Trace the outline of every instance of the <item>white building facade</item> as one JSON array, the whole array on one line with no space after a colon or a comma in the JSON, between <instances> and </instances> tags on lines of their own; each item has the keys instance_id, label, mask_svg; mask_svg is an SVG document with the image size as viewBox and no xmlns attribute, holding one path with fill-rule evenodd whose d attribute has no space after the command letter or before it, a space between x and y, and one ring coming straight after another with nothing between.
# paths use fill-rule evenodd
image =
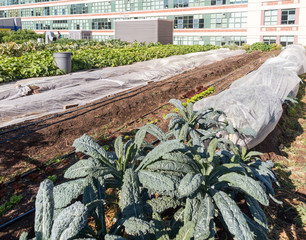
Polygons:
<instances>
[{"instance_id":1,"label":"white building facade","mask_svg":"<svg viewBox=\"0 0 306 240\"><path fill-rule=\"evenodd\" d=\"M279 43L285 46L293 43L306 45L306 0L188 0L71 0L0 0L0 18L21 17L23 28L32 29L39 33L47 31L60 31L63 36L68 35L69 30L91 30L93 39L100 40L114 39L114 21L126 19L155 19L159 18L174 20L174 44L182 44L186 45L197 44L208 44L221 45L234 43L238 45L245 43L251 44L255 42Z\"/></svg>"}]
</instances>

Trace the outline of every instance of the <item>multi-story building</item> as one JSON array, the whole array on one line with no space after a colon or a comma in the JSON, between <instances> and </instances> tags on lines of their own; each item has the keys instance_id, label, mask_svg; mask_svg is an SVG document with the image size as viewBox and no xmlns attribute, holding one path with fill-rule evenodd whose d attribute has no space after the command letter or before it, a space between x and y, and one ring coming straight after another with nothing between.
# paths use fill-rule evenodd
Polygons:
<instances>
[{"instance_id":1,"label":"multi-story building","mask_svg":"<svg viewBox=\"0 0 306 240\"><path fill-rule=\"evenodd\" d=\"M174 44L212 44L221 45L234 43L240 45L244 43L251 43L262 41L269 43L279 43L285 46L294 43L306 44L306 0L0 0L0 18L21 17L23 28L32 29L40 33L47 31L60 31L63 36L68 35L68 30L92 30L93 39L102 40L114 38L114 21L125 19L169 19L174 21Z\"/></svg>"}]
</instances>

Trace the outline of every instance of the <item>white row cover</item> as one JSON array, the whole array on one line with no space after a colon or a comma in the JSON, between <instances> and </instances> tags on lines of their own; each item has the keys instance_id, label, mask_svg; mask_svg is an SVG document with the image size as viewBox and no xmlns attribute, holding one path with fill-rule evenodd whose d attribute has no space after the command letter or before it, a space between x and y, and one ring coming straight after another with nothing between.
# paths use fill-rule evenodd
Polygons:
<instances>
[{"instance_id":1,"label":"white row cover","mask_svg":"<svg viewBox=\"0 0 306 240\"><path fill-rule=\"evenodd\" d=\"M231 121L236 128L252 128L257 134L256 138L239 139L238 135L232 136L227 136L233 141L242 146L246 146L250 149L261 143L276 126L283 112L282 105L287 97L296 97L298 91L300 80L298 75L306 72L306 52L304 46L294 45L286 47L277 57L269 58L258 70L254 71L235 81L228 90L214 96L203 99L194 104L195 111L208 106L221 110L225 112L229 121Z\"/></svg>"},{"instance_id":2,"label":"white row cover","mask_svg":"<svg viewBox=\"0 0 306 240\"><path fill-rule=\"evenodd\" d=\"M219 49L206 52L193 53L184 55L179 55L161 59L156 59L125 66L113 67L102 69L79 72L61 76L27 79L12 83L5 84L0 86L0 127L40 117L49 114L63 112L63 105L76 104L83 105L113 94L128 90L139 86L146 85L148 81L159 81L181 73L184 71L198 67L208 65L226 58L242 54L246 51L241 50L231 51L228 49ZM39 86L39 94L28 95L31 90L29 86ZM19 84L21 86L15 87Z\"/></svg>"}]
</instances>

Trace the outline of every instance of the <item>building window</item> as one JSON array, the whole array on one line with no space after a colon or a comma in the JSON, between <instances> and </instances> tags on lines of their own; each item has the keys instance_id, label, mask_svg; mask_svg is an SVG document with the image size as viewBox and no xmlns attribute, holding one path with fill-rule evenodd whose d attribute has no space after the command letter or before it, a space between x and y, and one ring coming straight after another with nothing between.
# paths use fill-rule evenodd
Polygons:
<instances>
[{"instance_id":1,"label":"building window","mask_svg":"<svg viewBox=\"0 0 306 240\"><path fill-rule=\"evenodd\" d=\"M205 44L203 36L174 36L173 43L173 44L178 45L191 45L198 44L203 45Z\"/></svg>"},{"instance_id":2,"label":"building window","mask_svg":"<svg viewBox=\"0 0 306 240\"><path fill-rule=\"evenodd\" d=\"M21 17L25 17L34 16L34 12L32 8L24 8L26 9L22 9L20 10L21 16Z\"/></svg>"},{"instance_id":3,"label":"building window","mask_svg":"<svg viewBox=\"0 0 306 240\"><path fill-rule=\"evenodd\" d=\"M169 7L168 0L164 0L164 8L168 8Z\"/></svg>"},{"instance_id":4,"label":"building window","mask_svg":"<svg viewBox=\"0 0 306 240\"><path fill-rule=\"evenodd\" d=\"M45 7L44 10L44 15L46 16L50 15L50 11L49 7Z\"/></svg>"},{"instance_id":5,"label":"building window","mask_svg":"<svg viewBox=\"0 0 306 240\"><path fill-rule=\"evenodd\" d=\"M210 16L211 20L210 18L211 26L209 27L214 28L227 28L228 26L228 19L226 13L219 13L215 14L211 14Z\"/></svg>"},{"instance_id":6,"label":"building window","mask_svg":"<svg viewBox=\"0 0 306 240\"><path fill-rule=\"evenodd\" d=\"M230 4L237 4L248 3L248 0L230 0Z\"/></svg>"},{"instance_id":7,"label":"building window","mask_svg":"<svg viewBox=\"0 0 306 240\"><path fill-rule=\"evenodd\" d=\"M264 25L276 25L277 23L277 18L278 10L266 10L264 13Z\"/></svg>"},{"instance_id":8,"label":"building window","mask_svg":"<svg viewBox=\"0 0 306 240\"><path fill-rule=\"evenodd\" d=\"M111 21L112 20L108 19L104 18L106 19L93 19L92 25L92 29L96 30L103 29L111 29L112 25L111 27Z\"/></svg>"},{"instance_id":9,"label":"building window","mask_svg":"<svg viewBox=\"0 0 306 240\"><path fill-rule=\"evenodd\" d=\"M24 22L22 23L22 27L25 29L33 29L33 30L37 28L35 28L36 26L35 22L31 21L29 22Z\"/></svg>"},{"instance_id":10,"label":"building window","mask_svg":"<svg viewBox=\"0 0 306 240\"><path fill-rule=\"evenodd\" d=\"M231 28L246 28L247 26L247 12L236 12L234 13L227 13L229 14L229 18L228 20L229 22L228 27Z\"/></svg>"},{"instance_id":11,"label":"building window","mask_svg":"<svg viewBox=\"0 0 306 240\"><path fill-rule=\"evenodd\" d=\"M168 8L168 1L166 0L167 1L161 0L142 0L142 6L143 10L156 10L166 8Z\"/></svg>"},{"instance_id":12,"label":"building window","mask_svg":"<svg viewBox=\"0 0 306 240\"><path fill-rule=\"evenodd\" d=\"M219 46L228 45L236 44L236 45L240 46L244 43L246 43L246 36L213 36L211 37L210 38L210 44Z\"/></svg>"},{"instance_id":13,"label":"building window","mask_svg":"<svg viewBox=\"0 0 306 240\"><path fill-rule=\"evenodd\" d=\"M57 15L67 15L65 14L69 13L69 7L71 6L66 5L64 6L54 6L50 8L50 14Z\"/></svg>"},{"instance_id":14,"label":"building window","mask_svg":"<svg viewBox=\"0 0 306 240\"><path fill-rule=\"evenodd\" d=\"M19 17L19 10L18 9L14 9L12 10L8 10L8 17Z\"/></svg>"},{"instance_id":15,"label":"building window","mask_svg":"<svg viewBox=\"0 0 306 240\"><path fill-rule=\"evenodd\" d=\"M35 15L38 16L43 16L44 10L43 8L36 8L35 11Z\"/></svg>"},{"instance_id":16,"label":"building window","mask_svg":"<svg viewBox=\"0 0 306 240\"><path fill-rule=\"evenodd\" d=\"M294 44L294 36L281 36L280 39L280 44L285 47L286 46Z\"/></svg>"},{"instance_id":17,"label":"building window","mask_svg":"<svg viewBox=\"0 0 306 240\"><path fill-rule=\"evenodd\" d=\"M222 5L226 4L226 0L211 0L211 5Z\"/></svg>"},{"instance_id":18,"label":"building window","mask_svg":"<svg viewBox=\"0 0 306 240\"><path fill-rule=\"evenodd\" d=\"M101 13L105 12L103 13L111 12L111 3L110 1L108 2L98 2L92 3L92 13Z\"/></svg>"},{"instance_id":19,"label":"building window","mask_svg":"<svg viewBox=\"0 0 306 240\"><path fill-rule=\"evenodd\" d=\"M190 29L194 28L194 24L196 24L198 27L199 25L199 21L194 22L194 16L179 16L174 18L174 28L183 29L192 28ZM203 22L203 28L204 26L204 20ZM195 19L195 20L199 20L197 19Z\"/></svg>"},{"instance_id":20,"label":"building window","mask_svg":"<svg viewBox=\"0 0 306 240\"><path fill-rule=\"evenodd\" d=\"M174 0L173 4L174 8L177 8L188 7L189 1L190 0Z\"/></svg>"},{"instance_id":21,"label":"building window","mask_svg":"<svg viewBox=\"0 0 306 240\"><path fill-rule=\"evenodd\" d=\"M270 44L276 43L276 36L265 36L264 35L263 40L264 43L269 45Z\"/></svg>"},{"instance_id":22,"label":"building window","mask_svg":"<svg viewBox=\"0 0 306 240\"><path fill-rule=\"evenodd\" d=\"M125 10L128 11L134 11L138 9L138 1L136 0L128 0L125 4Z\"/></svg>"},{"instance_id":23,"label":"building window","mask_svg":"<svg viewBox=\"0 0 306 240\"><path fill-rule=\"evenodd\" d=\"M51 28L50 27L50 23L48 20L47 22L41 23L36 23L36 30L50 30Z\"/></svg>"},{"instance_id":24,"label":"building window","mask_svg":"<svg viewBox=\"0 0 306 240\"><path fill-rule=\"evenodd\" d=\"M107 36L101 35L103 36L99 35L94 35L92 36L93 40L100 41L106 41L110 40L114 38L114 36L110 35L112 36L109 36L105 35Z\"/></svg>"},{"instance_id":25,"label":"building window","mask_svg":"<svg viewBox=\"0 0 306 240\"><path fill-rule=\"evenodd\" d=\"M64 30L68 29L68 21L66 20L54 20L53 23L53 29Z\"/></svg>"},{"instance_id":26,"label":"building window","mask_svg":"<svg viewBox=\"0 0 306 240\"><path fill-rule=\"evenodd\" d=\"M204 19L202 18L198 18L200 19L194 19L193 22L193 28L195 29L200 28L204 28ZM193 16L196 17L198 16Z\"/></svg>"},{"instance_id":27,"label":"building window","mask_svg":"<svg viewBox=\"0 0 306 240\"><path fill-rule=\"evenodd\" d=\"M71 20L71 30L88 30L89 28L89 20L75 19L76 20Z\"/></svg>"},{"instance_id":28,"label":"building window","mask_svg":"<svg viewBox=\"0 0 306 240\"><path fill-rule=\"evenodd\" d=\"M295 24L295 9L285 9L281 11L281 24Z\"/></svg>"},{"instance_id":29,"label":"building window","mask_svg":"<svg viewBox=\"0 0 306 240\"><path fill-rule=\"evenodd\" d=\"M88 8L87 4L73 4L75 5L71 5L71 9L70 14L83 14L88 13Z\"/></svg>"},{"instance_id":30,"label":"building window","mask_svg":"<svg viewBox=\"0 0 306 240\"><path fill-rule=\"evenodd\" d=\"M8 0L7 3L7 5L15 5L19 4L19 1L17 0Z\"/></svg>"}]
</instances>

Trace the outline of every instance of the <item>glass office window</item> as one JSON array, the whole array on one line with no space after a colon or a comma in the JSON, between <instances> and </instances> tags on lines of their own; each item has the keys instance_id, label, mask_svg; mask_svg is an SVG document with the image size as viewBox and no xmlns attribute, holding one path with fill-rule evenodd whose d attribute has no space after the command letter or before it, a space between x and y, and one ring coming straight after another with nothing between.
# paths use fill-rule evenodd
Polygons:
<instances>
[{"instance_id":1,"label":"glass office window","mask_svg":"<svg viewBox=\"0 0 306 240\"><path fill-rule=\"evenodd\" d=\"M19 9L11 9L13 10L9 10L8 9L7 14L9 18L12 17L19 17L20 16Z\"/></svg>"},{"instance_id":2,"label":"glass office window","mask_svg":"<svg viewBox=\"0 0 306 240\"><path fill-rule=\"evenodd\" d=\"M283 9L281 12L281 24L295 24L295 9Z\"/></svg>"},{"instance_id":3,"label":"glass office window","mask_svg":"<svg viewBox=\"0 0 306 240\"><path fill-rule=\"evenodd\" d=\"M178 16L180 17L175 17L174 20L174 28L183 29L189 28L193 28L193 16Z\"/></svg>"},{"instance_id":4,"label":"glass office window","mask_svg":"<svg viewBox=\"0 0 306 240\"><path fill-rule=\"evenodd\" d=\"M42 22L38 21L40 22L35 22L35 29L38 30L50 30L51 28L51 22L49 21L44 21Z\"/></svg>"},{"instance_id":5,"label":"glass office window","mask_svg":"<svg viewBox=\"0 0 306 240\"><path fill-rule=\"evenodd\" d=\"M116 6L116 12L121 12L125 11L125 4L124 0L118 0L114 3L116 3L115 8Z\"/></svg>"},{"instance_id":6,"label":"glass office window","mask_svg":"<svg viewBox=\"0 0 306 240\"><path fill-rule=\"evenodd\" d=\"M21 9L21 17L25 17L34 16L34 12L33 8L24 8L26 9Z\"/></svg>"},{"instance_id":7,"label":"glass office window","mask_svg":"<svg viewBox=\"0 0 306 240\"><path fill-rule=\"evenodd\" d=\"M87 19L74 19L76 20L71 20L71 30L88 30L89 28L89 20Z\"/></svg>"},{"instance_id":8,"label":"glass office window","mask_svg":"<svg viewBox=\"0 0 306 240\"><path fill-rule=\"evenodd\" d=\"M138 10L138 0L127 0L126 4L125 5L125 10L128 11L133 11Z\"/></svg>"},{"instance_id":9,"label":"glass office window","mask_svg":"<svg viewBox=\"0 0 306 240\"><path fill-rule=\"evenodd\" d=\"M36 28L34 27L35 25L33 21L23 21L22 23L22 27L25 29L30 29L34 30Z\"/></svg>"},{"instance_id":10,"label":"glass office window","mask_svg":"<svg viewBox=\"0 0 306 240\"><path fill-rule=\"evenodd\" d=\"M280 44L285 47L286 46L294 44L294 36L280 36Z\"/></svg>"},{"instance_id":11,"label":"glass office window","mask_svg":"<svg viewBox=\"0 0 306 240\"><path fill-rule=\"evenodd\" d=\"M92 36L93 40L100 41L107 41L112 39L115 37L112 35L94 35Z\"/></svg>"},{"instance_id":12,"label":"glass office window","mask_svg":"<svg viewBox=\"0 0 306 240\"><path fill-rule=\"evenodd\" d=\"M266 10L264 13L264 25L275 25L277 24L277 20L278 10Z\"/></svg>"},{"instance_id":13,"label":"glass office window","mask_svg":"<svg viewBox=\"0 0 306 240\"><path fill-rule=\"evenodd\" d=\"M213 36L211 37L210 38L210 44L219 46L228 45L236 44L236 45L240 46L245 43L246 43L246 36Z\"/></svg>"},{"instance_id":14,"label":"glass office window","mask_svg":"<svg viewBox=\"0 0 306 240\"><path fill-rule=\"evenodd\" d=\"M173 0L173 4L174 8L178 8L187 7L189 6L189 0Z\"/></svg>"},{"instance_id":15,"label":"glass office window","mask_svg":"<svg viewBox=\"0 0 306 240\"><path fill-rule=\"evenodd\" d=\"M112 27L111 20L106 18L102 19L93 19L92 24L92 28L93 30L104 29L112 29Z\"/></svg>"},{"instance_id":16,"label":"glass office window","mask_svg":"<svg viewBox=\"0 0 306 240\"><path fill-rule=\"evenodd\" d=\"M143 6L143 10L156 10L166 8L168 8L168 1L160 0L143 0L142 2Z\"/></svg>"},{"instance_id":17,"label":"glass office window","mask_svg":"<svg viewBox=\"0 0 306 240\"><path fill-rule=\"evenodd\" d=\"M204 16L202 15L191 15L187 16L174 16L174 28L177 29L193 29L204 28Z\"/></svg>"},{"instance_id":18,"label":"glass office window","mask_svg":"<svg viewBox=\"0 0 306 240\"><path fill-rule=\"evenodd\" d=\"M195 7L208 5L205 3L208 1L204 0L189 0L189 4L188 2L189 7Z\"/></svg>"},{"instance_id":19,"label":"glass office window","mask_svg":"<svg viewBox=\"0 0 306 240\"><path fill-rule=\"evenodd\" d=\"M88 13L88 5L86 4L73 4L72 6L71 4L70 13L71 14L84 14Z\"/></svg>"},{"instance_id":20,"label":"glass office window","mask_svg":"<svg viewBox=\"0 0 306 240\"><path fill-rule=\"evenodd\" d=\"M229 3L232 4L237 4L248 3L248 0L230 0Z\"/></svg>"},{"instance_id":21,"label":"glass office window","mask_svg":"<svg viewBox=\"0 0 306 240\"><path fill-rule=\"evenodd\" d=\"M35 16L43 16L44 14L44 9L40 7L39 8L35 8Z\"/></svg>"},{"instance_id":22,"label":"glass office window","mask_svg":"<svg viewBox=\"0 0 306 240\"><path fill-rule=\"evenodd\" d=\"M109 1L107 2L98 2L92 3L92 13L104 13L111 12L111 2Z\"/></svg>"},{"instance_id":23,"label":"glass office window","mask_svg":"<svg viewBox=\"0 0 306 240\"><path fill-rule=\"evenodd\" d=\"M19 0L7 0L7 5L15 5L19 4Z\"/></svg>"},{"instance_id":24,"label":"glass office window","mask_svg":"<svg viewBox=\"0 0 306 240\"><path fill-rule=\"evenodd\" d=\"M229 13L229 22L228 27L231 28L246 28L247 26L247 12L238 12L234 13Z\"/></svg>"},{"instance_id":25,"label":"glass office window","mask_svg":"<svg viewBox=\"0 0 306 240\"><path fill-rule=\"evenodd\" d=\"M263 38L263 42L269 45L269 44L276 43L276 36L264 36Z\"/></svg>"},{"instance_id":26,"label":"glass office window","mask_svg":"<svg viewBox=\"0 0 306 240\"><path fill-rule=\"evenodd\" d=\"M53 25L53 29L60 30L67 30L68 28L68 20L53 20L53 24L51 25Z\"/></svg>"},{"instance_id":27,"label":"glass office window","mask_svg":"<svg viewBox=\"0 0 306 240\"><path fill-rule=\"evenodd\" d=\"M228 24L227 14L225 13L218 13L216 14L211 14L211 28L227 28Z\"/></svg>"},{"instance_id":28,"label":"glass office window","mask_svg":"<svg viewBox=\"0 0 306 240\"><path fill-rule=\"evenodd\" d=\"M60 6L55 6L50 8L50 14L55 15L55 16L58 15L67 15L65 14L69 13L69 6L67 5L64 5Z\"/></svg>"},{"instance_id":29,"label":"glass office window","mask_svg":"<svg viewBox=\"0 0 306 240\"><path fill-rule=\"evenodd\" d=\"M211 0L211 5L225 5L226 4L226 0Z\"/></svg>"}]
</instances>

